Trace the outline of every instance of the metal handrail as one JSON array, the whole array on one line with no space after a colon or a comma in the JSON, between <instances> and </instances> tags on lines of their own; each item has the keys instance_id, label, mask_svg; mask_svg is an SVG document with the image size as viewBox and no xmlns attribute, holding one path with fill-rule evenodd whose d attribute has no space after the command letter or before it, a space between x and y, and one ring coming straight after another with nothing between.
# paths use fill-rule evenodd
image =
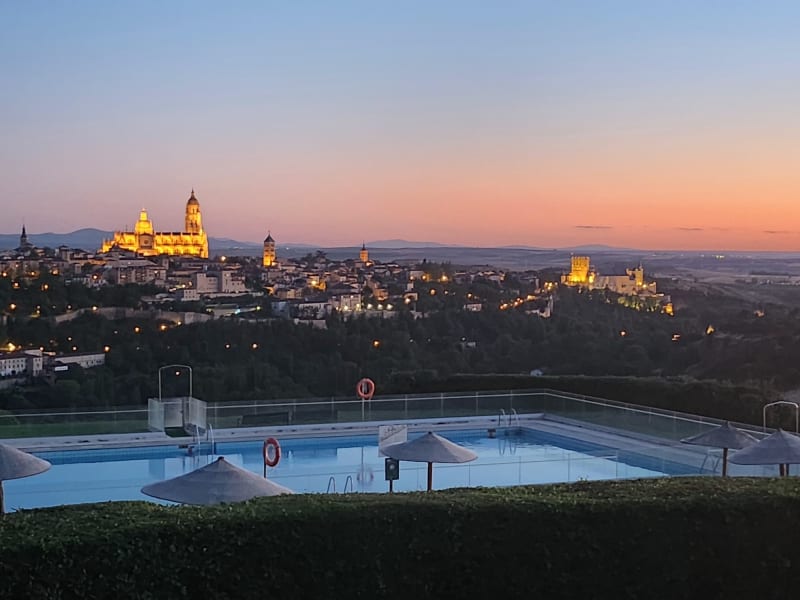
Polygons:
<instances>
[{"instance_id":1,"label":"metal handrail","mask_svg":"<svg viewBox=\"0 0 800 600\"><path fill-rule=\"evenodd\" d=\"M326 491L326 493L331 493L331 491L336 494L336 484L335 479L332 475L329 479L328 484Z\"/></svg>"},{"instance_id":2,"label":"metal handrail","mask_svg":"<svg viewBox=\"0 0 800 600\"><path fill-rule=\"evenodd\" d=\"M503 426L503 414L508 425L518 422L520 412L551 412L558 415L561 411L558 407L553 409L539 408L540 403L562 399L579 410L583 406L607 410L610 415L614 411L651 418L657 417L695 426L710 426L722 424L723 420L576 394L544 389L514 391L510 416L502 409L497 425ZM456 407L461 406L463 401L468 399L473 406L475 415L480 414L479 405L496 407L501 397L507 406L511 395L509 391L488 393L474 392L442 395L423 394L419 395L375 397L371 401L373 416L376 420L383 420L383 411L396 412L398 401L405 404L406 418L414 418L414 412L430 413L430 401L435 400L443 404L447 413L447 403L453 400ZM42 412L29 410L17 413L10 411L0 416L0 425L11 419L32 419L27 423L19 423L35 428L39 419L55 422L74 422L106 420L135 421L146 418L148 411L146 407L138 408L128 406L119 410L101 410ZM260 403L256 402L230 404L226 403L209 403L208 408L218 428L227 426L225 418L243 415L246 409L301 409L307 406L310 410L335 407L348 410L357 406L357 402L347 398L336 399L332 398L326 400L267 402ZM760 435L757 425L734 423L738 427ZM147 423L135 426L136 431L146 431ZM800 415L796 420L796 429L800 431ZM330 422L323 416L321 422ZM766 428L766 418L762 424ZM542 408L551 405L541 404Z\"/></svg>"},{"instance_id":3,"label":"metal handrail","mask_svg":"<svg viewBox=\"0 0 800 600\"><path fill-rule=\"evenodd\" d=\"M210 434L211 454L216 456L216 444L214 436L213 427L211 424L208 424L208 428L206 431L206 436L208 441Z\"/></svg>"},{"instance_id":4,"label":"metal handrail","mask_svg":"<svg viewBox=\"0 0 800 600\"><path fill-rule=\"evenodd\" d=\"M504 417L506 417L505 409L501 408L498 417L498 428L502 427L502 421Z\"/></svg>"},{"instance_id":5,"label":"metal handrail","mask_svg":"<svg viewBox=\"0 0 800 600\"><path fill-rule=\"evenodd\" d=\"M351 493L354 492L353 481L352 475L348 475L345 481L344 487L342 493L348 493L348 482L349 484L349 490Z\"/></svg>"},{"instance_id":6,"label":"metal handrail","mask_svg":"<svg viewBox=\"0 0 800 600\"><path fill-rule=\"evenodd\" d=\"M783 400L765 404L762 410L762 427L764 432L766 432L766 418L767 408L768 408L780 405L789 405L794 407L795 411L796 433L800 433L800 405L794 402Z\"/></svg>"},{"instance_id":7,"label":"metal handrail","mask_svg":"<svg viewBox=\"0 0 800 600\"><path fill-rule=\"evenodd\" d=\"M511 421L512 417L513 416L515 423L518 427L520 426L520 422L519 415L516 409L512 407L508 416L509 422L509 426L511 425Z\"/></svg>"}]
</instances>

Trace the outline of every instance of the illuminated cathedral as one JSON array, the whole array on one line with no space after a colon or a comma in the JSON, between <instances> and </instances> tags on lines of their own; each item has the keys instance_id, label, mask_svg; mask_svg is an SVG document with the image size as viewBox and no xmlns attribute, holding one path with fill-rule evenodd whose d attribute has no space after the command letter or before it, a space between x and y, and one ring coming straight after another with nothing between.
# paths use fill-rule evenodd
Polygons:
<instances>
[{"instance_id":1,"label":"illuminated cathedral","mask_svg":"<svg viewBox=\"0 0 800 600\"><path fill-rule=\"evenodd\" d=\"M173 255L184 256L196 256L202 258L208 258L208 240L207 235L203 228L199 203L192 189L191 195L186 204L184 231L176 232L156 232L144 208L140 213L139 218L132 231L116 231L112 239L104 240L102 244L101 252L107 252L113 249L120 249L135 252L143 256Z\"/></svg>"}]
</instances>

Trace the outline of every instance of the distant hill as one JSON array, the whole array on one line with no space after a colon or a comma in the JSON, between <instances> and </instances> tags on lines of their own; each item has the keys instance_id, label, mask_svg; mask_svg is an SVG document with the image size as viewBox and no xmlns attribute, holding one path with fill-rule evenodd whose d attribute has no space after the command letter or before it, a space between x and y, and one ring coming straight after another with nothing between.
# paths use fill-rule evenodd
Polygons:
<instances>
[{"instance_id":1,"label":"distant hill","mask_svg":"<svg viewBox=\"0 0 800 600\"><path fill-rule=\"evenodd\" d=\"M209 245L210 249L222 249L251 248L261 248L263 244L255 242L233 240L228 238L217 238L209 237Z\"/></svg>"},{"instance_id":2,"label":"distant hill","mask_svg":"<svg viewBox=\"0 0 800 600\"><path fill-rule=\"evenodd\" d=\"M88 251L93 251L99 249L103 240L113 236L113 232L90 228L86 228L67 233L54 233L50 232L38 234L28 233L28 239L34 246L56 248L63 245L72 248L79 248ZM263 244L256 242L246 242L223 238L209 237L209 243L210 249L260 248ZM19 233L14 234L0 234L0 250L13 249L19 247Z\"/></svg>"},{"instance_id":3,"label":"distant hill","mask_svg":"<svg viewBox=\"0 0 800 600\"><path fill-rule=\"evenodd\" d=\"M585 245L563 248L561 249L566 251L583 252L643 252L639 249L611 246L603 244L594 244L592 245Z\"/></svg>"},{"instance_id":4,"label":"distant hill","mask_svg":"<svg viewBox=\"0 0 800 600\"><path fill-rule=\"evenodd\" d=\"M103 239L111 236L112 232L91 228L86 228L68 233L51 233L34 234L29 232L28 237L29 242L38 247L48 247L55 248L64 245L74 248L80 248L89 251L99 248ZM19 233L14 234L0 234L0 249L12 249L19 246Z\"/></svg>"},{"instance_id":5,"label":"distant hill","mask_svg":"<svg viewBox=\"0 0 800 600\"><path fill-rule=\"evenodd\" d=\"M400 239L391 239L389 240L380 240L370 241L366 243L367 248L381 248L390 249L413 248L423 248L456 247L460 247L459 245L445 244L434 242L427 242L411 241Z\"/></svg>"}]
</instances>

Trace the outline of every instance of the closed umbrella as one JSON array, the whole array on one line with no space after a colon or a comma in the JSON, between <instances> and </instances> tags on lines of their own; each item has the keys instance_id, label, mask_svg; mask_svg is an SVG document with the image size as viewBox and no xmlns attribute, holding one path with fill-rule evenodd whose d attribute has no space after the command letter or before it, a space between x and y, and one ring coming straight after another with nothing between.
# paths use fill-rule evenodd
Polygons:
<instances>
[{"instance_id":1,"label":"closed umbrella","mask_svg":"<svg viewBox=\"0 0 800 600\"><path fill-rule=\"evenodd\" d=\"M432 490L432 463L462 463L469 462L478 458L476 453L447 439L432 432L428 433L422 436L406 442L386 446L381 449L382 453L391 458L415 462L428 462L427 490Z\"/></svg>"},{"instance_id":2,"label":"closed umbrella","mask_svg":"<svg viewBox=\"0 0 800 600\"><path fill-rule=\"evenodd\" d=\"M750 446L758 441L755 437L743 431L736 428L727 421L723 425L697 435L680 440L684 443L719 448L723 448L722 467L722 476L727 476L728 449L741 449Z\"/></svg>"},{"instance_id":3,"label":"closed umbrella","mask_svg":"<svg viewBox=\"0 0 800 600\"><path fill-rule=\"evenodd\" d=\"M221 457L212 463L189 473L167 480L147 485L142 488L142 493L160 499L191 505L207 505L245 501L256 497L280 495L293 493L290 489L283 487L252 472L233 465Z\"/></svg>"},{"instance_id":4,"label":"closed umbrella","mask_svg":"<svg viewBox=\"0 0 800 600\"><path fill-rule=\"evenodd\" d=\"M783 474L785 465L800 463L800 440L798 436L779 429L779 430L755 444L748 447L735 454L731 459L731 463L750 465L765 465L778 464L781 468L781 474ZM788 467L784 472L788 474Z\"/></svg>"},{"instance_id":5,"label":"closed umbrella","mask_svg":"<svg viewBox=\"0 0 800 600\"><path fill-rule=\"evenodd\" d=\"M51 467L51 464L47 461L8 445L0 444L0 514L5 513L4 502L4 497L2 481L26 477L38 474L47 470Z\"/></svg>"}]
</instances>

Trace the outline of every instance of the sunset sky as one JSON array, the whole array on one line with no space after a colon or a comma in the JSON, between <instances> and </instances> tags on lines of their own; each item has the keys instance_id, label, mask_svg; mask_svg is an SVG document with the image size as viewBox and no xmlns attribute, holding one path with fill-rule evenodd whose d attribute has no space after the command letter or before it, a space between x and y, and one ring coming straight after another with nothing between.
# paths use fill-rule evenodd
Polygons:
<instances>
[{"instance_id":1,"label":"sunset sky","mask_svg":"<svg viewBox=\"0 0 800 600\"><path fill-rule=\"evenodd\" d=\"M599 243L653 249L800 250L800 2L679 1L417 1L387 2L51 1L0 1L0 233L16 233L24 221L29 233L132 227L140 209L147 208L157 229L181 229L186 198L194 187L209 236L259 241L270 231L278 241L350 246L365 240L398 238L480 246L521 244L548 247Z\"/></svg>"}]
</instances>

